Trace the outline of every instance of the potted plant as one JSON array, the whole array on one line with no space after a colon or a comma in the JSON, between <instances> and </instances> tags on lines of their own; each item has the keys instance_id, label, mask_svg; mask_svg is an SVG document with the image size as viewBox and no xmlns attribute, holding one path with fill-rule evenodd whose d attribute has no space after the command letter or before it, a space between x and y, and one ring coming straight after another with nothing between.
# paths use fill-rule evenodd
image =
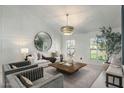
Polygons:
<instances>
[{"instance_id":1,"label":"potted plant","mask_svg":"<svg viewBox=\"0 0 124 93\"><path fill-rule=\"evenodd\" d=\"M108 62L110 58L113 54L119 54L119 53L121 50L121 33L117 32L112 32L112 28L110 26L108 27L102 26L104 27L100 28L102 34L96 37L100 37L105 39L101 42L99 42L100 47L105 47L105 51L106 51L107 58L106 62Z\"/></svg>"}]
</instances>

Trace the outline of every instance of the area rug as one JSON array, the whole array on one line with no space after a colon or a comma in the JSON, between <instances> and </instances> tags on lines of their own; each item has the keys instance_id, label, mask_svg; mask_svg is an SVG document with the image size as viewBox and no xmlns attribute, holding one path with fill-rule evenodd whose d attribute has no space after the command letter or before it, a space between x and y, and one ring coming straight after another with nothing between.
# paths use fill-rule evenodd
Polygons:
<instances>
[{"instance_id":1,"label":"area rug","mask_svg":"<svg viewBox=\"0 0 124 93\"><path fill-rule=\"evenodd\" d=\"M88 65L82 68L78 71L70 75L68 74L62 73L64 76L64 87L67 88L90 88L94 82L103 70L102 66L88 64ZM53 67L50 67L43 69L48 73L55 75L59 73L61 72L59 72Z\"/></svg>"}]
</instances>

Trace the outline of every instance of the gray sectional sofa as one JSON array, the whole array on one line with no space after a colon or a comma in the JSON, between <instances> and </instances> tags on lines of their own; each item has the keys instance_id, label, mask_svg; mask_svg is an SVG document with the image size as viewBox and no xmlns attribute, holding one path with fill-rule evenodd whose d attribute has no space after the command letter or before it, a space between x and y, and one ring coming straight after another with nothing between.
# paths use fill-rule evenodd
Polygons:
<instances>
[{"instance_id":1,"label":"gray sectional sofa","mask_svg":"<svg viewBox=\"0 0 124 93\"><path fill-rule=\"evenodd\" d=\"M62 74L52 75L45 72L43 72L43 67L37 67L35 68L30 69L23 71L22 71L8 75L7 76L7 81L9 82L9 86L7 87L12 88L26 88L27 86L23 83L19 77L21 76L19 75L22 75L30 80L33 84L31 87L28 88L63 88L63 76Z\"/></svg>"},{"instance_id":2,"label":"gray sectional sofa","mask_svg":"<svg viewBox=\"0 0 124 93\"><path fill-rule=\"evenodd\" d=\"M29 69L36 67L38 67L38 65L37 64L33 65L30 65L32 64L28 61L24 61L20 62L17 62L13 63L5 64L2 65L3 79L3 83L5 88L7 84L6 76L17 72ZM17 67L18 68L14 68L12 67L13 65Z\"/></svg>"}]
</instances>

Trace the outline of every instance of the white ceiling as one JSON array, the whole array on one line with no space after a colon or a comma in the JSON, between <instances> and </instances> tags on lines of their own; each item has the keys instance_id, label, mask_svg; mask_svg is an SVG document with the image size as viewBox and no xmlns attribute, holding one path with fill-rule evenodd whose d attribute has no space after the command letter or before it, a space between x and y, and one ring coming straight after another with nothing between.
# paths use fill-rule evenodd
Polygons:
<instances>
[{"instance_id":1,"label":"white ceiling","mask_svg":"<svg viewBox=\"0 0 124 93\"><path fill-rule=\"evenodd\" d=\"M69 25L74 26L75 30L75 33L83 33L90 32L95 30L99 30L100 27L105 26L112 26L112 28L117 28L121 27L121 6L113 5L109 6L105 5L105 6L100 5L94 6L88 6L84 5L80 6L76 5L70 6L54 6L56 5L50 6L43 5L41 6L23 6L23 7L26 11L31 13L37 17L46 24L50 27L57 31L60 31L60 27L64 25L66 25L66 18L65 14L68 13L69 13Z\"/></svg>"}]
</instances>

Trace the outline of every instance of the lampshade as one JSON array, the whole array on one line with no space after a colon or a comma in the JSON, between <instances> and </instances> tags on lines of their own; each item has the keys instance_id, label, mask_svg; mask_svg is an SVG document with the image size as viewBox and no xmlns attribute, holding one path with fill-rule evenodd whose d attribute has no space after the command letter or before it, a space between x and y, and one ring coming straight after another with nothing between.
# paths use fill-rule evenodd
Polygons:
<instances>
[{"instance_id":1,"label":"lampshade","mask_svg":"<svg viewBox=\"0 0 124 93\"><path fill-rule=\"evenodd\" d=\"M66 14L67 18L67 25L66 26L62 26L61 28L61 32L65 33L63 34L66 35L72 35L74 28L73 26L69 26L68 23L68 18L69 14Z\"/></svg>"},{"instance_id":2,"label":"lampshade","mask_svg":"<svg viewBox=\"0 0 124 93\"><path fill-rule=\"evenodd\" d=\"M63 35L72 35L74 27L70 26L65 26L61 27L61 31L65 34Z\"/></svg>"},{"instance_id":3,"label":"lampshade","mask_svg":"<svg viewBox=\"0 0 124 93\"><path fill-rule=\"evenodd\" d=\"M21 53L23 54L27 54L29 52L28 48L21 48Z\"/></svg>"}]
</instances>

